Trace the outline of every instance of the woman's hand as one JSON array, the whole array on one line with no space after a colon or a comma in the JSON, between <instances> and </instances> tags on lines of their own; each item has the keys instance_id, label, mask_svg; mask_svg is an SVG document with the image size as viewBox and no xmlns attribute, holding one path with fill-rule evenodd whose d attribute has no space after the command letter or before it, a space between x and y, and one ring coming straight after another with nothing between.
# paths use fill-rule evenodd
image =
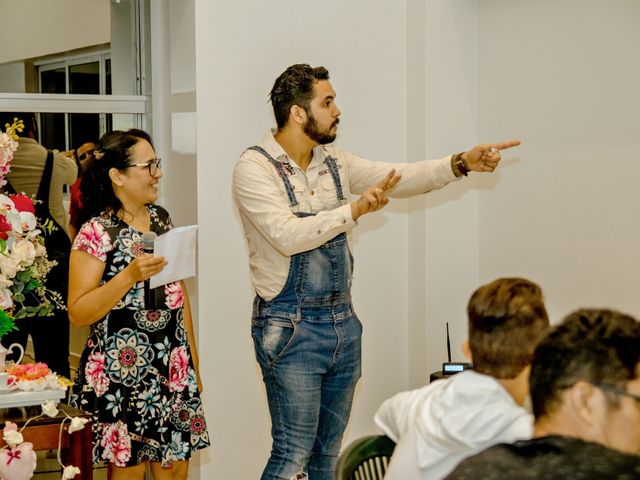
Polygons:
<instances>
[{"instance_id":1,"label":"woman's hand","mask_svg":"<svg viewBox=\"0 0 640 480\"><path fill-rule=\"evenodd\" d=\"M134 283L147 280L152 276L160 272L168 264L164 257L146 253L144 253L133 260L127 267L130 276Z\"/></svg>"}]
</instances>

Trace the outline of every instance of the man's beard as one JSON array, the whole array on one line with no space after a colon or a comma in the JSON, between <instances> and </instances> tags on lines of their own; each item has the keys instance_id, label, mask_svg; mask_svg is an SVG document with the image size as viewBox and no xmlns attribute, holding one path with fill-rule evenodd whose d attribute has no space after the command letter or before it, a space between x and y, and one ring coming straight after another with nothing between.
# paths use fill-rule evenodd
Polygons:
<instances>
[{"instance_id":1,"label":"man's beard","mask_svg":"<svg viewBox=\"0 0 640 480\"><path fill-rule=\"evenodd\" d=\"M339 123L339 119L336 119L327 131L321 131L318 125L316 120L309 110L307 113L308 116L307 121L304 126L304 133L312 140L316 142L321 145L324 145L332 142L336 139L337 133L331 133L331 129Z\"/></svg>"}]
</instances>

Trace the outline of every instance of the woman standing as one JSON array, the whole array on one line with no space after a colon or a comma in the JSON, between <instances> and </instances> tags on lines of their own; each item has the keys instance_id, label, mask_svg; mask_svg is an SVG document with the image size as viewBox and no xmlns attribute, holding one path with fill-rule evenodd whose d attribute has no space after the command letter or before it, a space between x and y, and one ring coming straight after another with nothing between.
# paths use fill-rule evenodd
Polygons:
<instances>
[{"instance_id":1,"label":"woman standing","mask_svg":"<svg viewBox=\"0 0 640 480\"><path fill-rule=\"evenodd\" d=\"M144 309L144 281L162 270L166 263L163 257L143 253L141 236L148 231L160 235L173 227L167 211L155 204L162 172L149 135L139 130L109 132L102 137L82 180L83 223L73 243L70 264L68 308L71 324L92 326L81 358L71 400L73 406L93 413L94 463L108 461L111 479L142 479L148 462L154 479L187 479L188 461L193 452L210 445L199 393L201 389L190 308L186 289L181 281L155 289L156 309Z\"/></svg>"}]
</instances>

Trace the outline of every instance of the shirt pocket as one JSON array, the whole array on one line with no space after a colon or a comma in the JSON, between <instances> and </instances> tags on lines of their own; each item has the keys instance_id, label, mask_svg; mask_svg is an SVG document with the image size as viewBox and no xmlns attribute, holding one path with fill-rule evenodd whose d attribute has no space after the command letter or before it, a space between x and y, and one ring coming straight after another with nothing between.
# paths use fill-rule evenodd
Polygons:
<instances>
[{"instance_id":1,"label":"shirt pocket","mask_svg":"<svg viewBox=\"0 0 640 480\"><path fill-rule=\"evenodd\" d=\"M319 183L322 197L325 203L335 206L343 205L347 202L346 198L348 197L347 192L344 187L344 183L342 177L341 178L342 193L345 198L343 201L338 198L338 192L335 183L331 174L328 172L321 177Z\"/></svg>"}]
</instances>

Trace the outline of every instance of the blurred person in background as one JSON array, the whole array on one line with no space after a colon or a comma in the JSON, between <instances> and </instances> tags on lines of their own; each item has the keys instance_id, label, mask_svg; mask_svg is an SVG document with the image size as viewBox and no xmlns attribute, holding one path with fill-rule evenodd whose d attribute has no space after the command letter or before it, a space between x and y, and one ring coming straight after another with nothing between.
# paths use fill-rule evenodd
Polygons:
<instances>
[{"instance_id":1,"label":"blurred person in background","mask_svg":"<svg viewBox=\"0 0 640 480\"><path fill-rule=\"evenodd\" d=\"M82 173L93 156L96 146L95 142L89 141L83 143L75 150L78 168L77 180L70 188L69 227L72 240L75 237L80 226L79 221L80 213L82 209L81 188Z\"/></svg>"}]
</instances>

